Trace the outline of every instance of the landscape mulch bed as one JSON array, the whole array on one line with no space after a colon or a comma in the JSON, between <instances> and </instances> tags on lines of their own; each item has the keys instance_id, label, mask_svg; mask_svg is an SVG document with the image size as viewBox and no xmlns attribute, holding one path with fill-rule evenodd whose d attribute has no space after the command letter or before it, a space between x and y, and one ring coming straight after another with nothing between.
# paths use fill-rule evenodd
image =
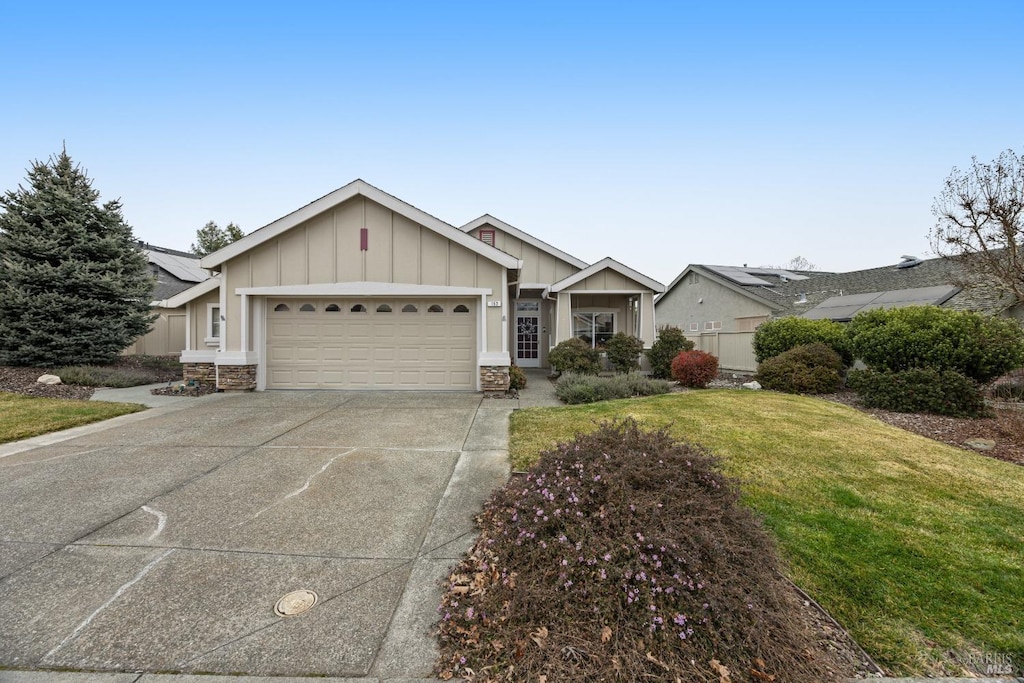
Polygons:
<instances>
[{"instance_id":1,"label":"landscape mulch bed","mask_svg":"<svg viewBox=\"0 0 1024 683\"><path fill-rule=\"evenodd\" d=\"M0 366L0 392L16 393L33 396L52 398L88 400L92 395L97 387L63 384L49 385L39 384L37 381L40 376L46 374L56 374L56 368L18 367ZM156 370L149 366L148 371L153 373L153 383L181 381L181 369L167 370ZM145 358L134 356L122 356L109 366L124 369L138 369L144 367Z\"/></svg>"}]
</instances>

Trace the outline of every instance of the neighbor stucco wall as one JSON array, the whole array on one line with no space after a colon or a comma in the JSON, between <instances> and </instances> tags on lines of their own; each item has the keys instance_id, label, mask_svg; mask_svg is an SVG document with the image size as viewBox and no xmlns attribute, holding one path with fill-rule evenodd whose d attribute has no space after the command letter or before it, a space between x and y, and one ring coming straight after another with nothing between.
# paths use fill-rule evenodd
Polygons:
<instances>
[{"instance_id":1,"label":"neighbor stucco wall","mask_svg":"<svg viewBox=\"0 0 1024 683\"><path fill-rule=\"evenodd\" d=\"M520 272L520 282L532 284L552 284L579 271L579 268L559 258L489 224L468 232L473 237L479 239L479 233L481 229L491 229L495 231L495 247L523 261L523 266Z\"/></svg>"},{"instance_id":2,"label":"neighbor stucco wall","mask_svg":"<svg viewBox=\"0 0 1024 683\"><path fill-rule=\"evenodd\" d=\"M698 324L698 332L705 332L705 322L721 322L720 332L747 331L740 328L748 325L736 320L770 316L771 308L725 286L702 274L698 274L698 280L692 281L695 273L691 272L656 303L657 325L675 325L690 334L690 323Z\"/></svg>"},{"instance_id":3,"label":"neighbor stucco wall","mask_svg":"<svg viewBox=\"0 0 1024 683\"><path fill-rule=\"evenodd\" d=\"M234 292L239 288L353 282L359 281L490 288L493 300L502 300L503 267L371 200L358 196L300 224L274 239L222 264L222 275L227 296L226 351L253 350L240 348L241 298ZM488 351L501 352L503 339L502 308L485 308ZM366 227L367 231L367 250L360 250L360 229Z\"/></svg>"}]
</instances>

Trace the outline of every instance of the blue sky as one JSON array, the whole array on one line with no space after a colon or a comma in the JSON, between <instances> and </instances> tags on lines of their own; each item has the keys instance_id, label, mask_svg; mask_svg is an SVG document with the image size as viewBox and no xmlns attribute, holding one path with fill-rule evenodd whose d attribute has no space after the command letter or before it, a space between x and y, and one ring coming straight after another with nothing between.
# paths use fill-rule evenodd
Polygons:
<instances>
[{"instance_id":1,"label":"blue sky","mask_svg":"<svg viewBox=\"0 0 1024 683\"><path fill-rule=\"evenodd\" d=\"M13 3L6 6L0 56L6 68L0 112L0 189L15 189L32 160L48 158L65 143L106 199L119 197L137 238L156 244L186 249L205 221L236 222L249 232L359 177L456 226L488 212L589 262L609 255L667 284L689 263L768 265L802 255L822 269L839 271L895 264L903 254L927 256L932 201L952 167L992 159L1007 147L1024 151L1024 4L1018 0L962 2L753 3L743 2L475 2L189 3Z\"/></svg>"}]
</instances>

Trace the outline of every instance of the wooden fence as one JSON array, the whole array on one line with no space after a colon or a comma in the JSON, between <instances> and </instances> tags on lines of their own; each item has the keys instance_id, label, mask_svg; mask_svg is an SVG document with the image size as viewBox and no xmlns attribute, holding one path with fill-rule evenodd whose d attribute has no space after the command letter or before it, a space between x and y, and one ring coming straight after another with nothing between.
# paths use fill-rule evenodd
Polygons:
<instances>
[{"instance_id":1,"label":"wooden fence","mask_svg":"<svg viewBox=\"0 0 1024 683\"><path fill-rule=\"evenodd\" d=\"M753 349L753 340L754 332L710 332L698 335L687 335L687 338L694 342L695 348L716 356L719 361L719 369L741 372L755 372L757 367Z\"/></svg>"}]
</instances>

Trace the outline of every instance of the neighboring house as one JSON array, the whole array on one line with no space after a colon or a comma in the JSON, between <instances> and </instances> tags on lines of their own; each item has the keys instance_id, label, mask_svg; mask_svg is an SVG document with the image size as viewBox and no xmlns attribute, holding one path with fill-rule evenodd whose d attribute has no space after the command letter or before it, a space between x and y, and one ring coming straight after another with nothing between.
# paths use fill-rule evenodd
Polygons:
<instances>
[{"instance_id":1,"label":"neighboring house","mask_svg":"<svg viewBox=\"0 0 1024 683\"><path fill-rule=\"evenodd\" d=\"M688 335L715 336L701 341L703 349L716 351L722 360L728 352L730 358L722 367L741 370L753 370L755 366L749 340L758 324L771 318L798 315L809 318L847 321L862 310L929 304L1024 319L1022 307L1014 305L1012 298L993 294L991 289L972 287L962 289L954 283L963 279L963 271L953 262L940 258L924 260L904 256L901 262L888 266L844 273L836 273L728 266L688 265L656 300L658 323L678 326Z\"/></svg>"},{"instance_id":2,"label":"neighboring house","mask_svg":"<svg viewBox=\"0 0 1024 683\"><path fill-rule=\"evenodd\" d=\"M128 355L168 355L179 354L185 347L186 325L184 306L166 307L166 300L210 278L209 273L200 267L198 257L191 253L140 243L140 247L147 258L154 283L152 298L152 311L157 317L150 332L138 339L121 353Z\"/></svg>"},{"instance_id":3,"label":"neighboring house","mask_svg":"<svg viewBox=\"0 0 1024 683\"><path fill-rule=\"evenodd\" d=\"M661 284L609 258L591 265L487 214L458 229L358 179L202 259L201 265L220 274L164 302L167 306L185 306L187 313L187 347L181 354L185 378L214 382L221 389L354 388L500 390L507 388L510 363L544 368L549 347L576 335L597 346L615 332L624 330L641 338L649 348L656 336L653 296L665 289Z\"/></svg>"}]
</instances>

